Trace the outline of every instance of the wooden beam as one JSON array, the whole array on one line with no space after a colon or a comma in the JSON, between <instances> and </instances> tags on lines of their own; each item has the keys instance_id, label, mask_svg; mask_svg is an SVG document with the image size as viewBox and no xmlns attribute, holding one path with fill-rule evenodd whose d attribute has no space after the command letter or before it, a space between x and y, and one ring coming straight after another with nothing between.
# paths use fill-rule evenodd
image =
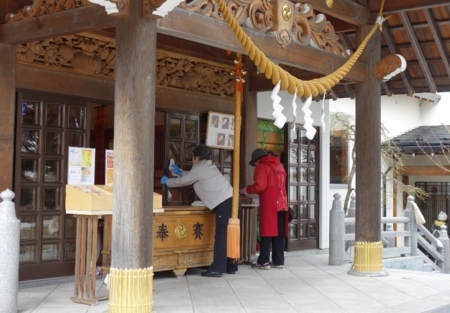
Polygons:
<instances>
[{"instance_id":1,"label":"wooden beam","mask_svg":"<svg viewBox=\"0 0 450 313\"><path fill-rule=\"evenodd\" d=\"M226 22L221 21L204 16L200 14L193 13L179 8L175 8L172 13L163 18L158 20L158 33L160 33L223 49L242 53L246 54L244 50ZM282 48L275 38L246 28L245 32L259 49L264 52L266 56L274 62L288 65L293 67L300 68L325 75L329 74L336 70L345 63L346 59L308 46L291 44L284 48ZM361 82L365 80L367 68L362 62L356 62L346 77L348 80ZM220 33L220 39L217 38Z\"/></svg>"},{"instance_id":2,"label":"wooden beam","mask_svg":"<svg viewBox=\"0 0 450 313\"><path fill-rule=\"evenodd\" d=\"M273 90L274 86L274 85L271 80L267 79L264 75L260 75L256 77L252 77L250 81L248 83L249 87L249 91L256 92L266 91ZM315 73L307 72L305 72L301 74L292 74L297 78L306 81L322 77L324 75L322 75Z\"/></svg>"},{"instance_id":3,"label":"wooden beam","mask_svg":"<svg viewBox=\"0 0 450 313\"><path fill-rule=\"evenodd\" d=\"M427 20L429 27L434 39L435 39L435 43L441 57L444 66L450 78L450 60L448 54L448 52L437 25L433 13L430 9L425 9L424 14Z\"/></svg>"},{"instance_id":4,"label":"wooden beam","mask_svg":"<svg viewBox=\"0 0 450 313\"><path fill-rule=\"evenodd\" d=\"M16 88L21 89L33 90L54 93L56 92L70 96L82 97L91 100L96 100L102 103L114 103L114 81L110 80L93 77L60 71L43 69L35 67L31 67L20 65L16 65ZM35 78L39 76L39 80Z\"/></svg>"},{"instance_id":5,"label":"wooden beam","mask_svg":"<svg viewBox=\"0 0 450 313\"><path fill-rule=\"evenodd\" d=\"M402 22L405 27L405 29L411 44L414 50L422 70L424 76L428 84L430 92L434 93L438 92L434 81L421 48L417 38L411 25L411 23L406 12L400 12L399 15Z\"/></svg>"},{"instance_id":6,"label":"wooden beam","mask_svg":"<svg viewBox=\"0 0 450 313\"><path fill-rule=\"evenodd\" d=\"M386 82L382 82L381 84L383 88L385 91L386 95L390 96L394 95L393 94Z\"/></svg>"},{"instance_id":7,"label":"wooden beam","mask_svg":"<svg viewBox=\"0 0 450 313\"><path fill-rule=\"evenodd\" d=\"M395 43L391 32L389 28L387 27L385 28L384 28L382 33L387 44L392 54L399 54L398 49ZM408 71L404 71L400 73L402 80L408 92L406 93L409 95L413 95L415 92L413 86L412 86L410 77Z\"/></svg>"},{"instance_id":8,"label":"wooden beam","mask_svg":"<svg viewBox=\"0 0 450 313\"><path fill-rule=\"evenodd\" d=\"M409 11L413 11L423 9L430 9L436 7L442 7L448 5L448 0L400 0L392 1L394 0L389 0L385 2L383 11L385 15L386 14L403 11L404 12ZM378 12L380 8L382 0L371 0L373 1L368 1L370 10L372 12Z\"/></svg>"},{"instance_id":9,"label":"wooden beam","mask_svg":"<svg viewBox=\"0 0 450 313\"><path fill-rule=\"evenodd\" d=\"M344 87L347 92L350 99L355 99L355 92L352 86L347 84L343 84Z\"/></svg>"},{"instance_id":10,"label":"wooden beam","mask_svg":"<svg viewBox=\"0 0 450 313\"><path fill-rule=\"evenodd\" d=\"M448 176L450 172L450 166L446 166L445 170L437 166L406 166L400 173L399 175L404 176Z\"/></svg>"},{"instance_id":11,"label":"wooden beam","mask_svg":"<svg viewBox=\"0 0 450 313\"><path fill-rule=\"evenodd\" d=\"M14 163L15 111L15 54L16 46L0 44L0 73L3 73L0 76L0 102L2 113L0 116L0 149L2 162L0 162L0 190L2 191L6 189L14 190L13 185L13 181L14 173L12 164ZM19 171L21 169L15 169Z\"/></svg>"},{"instance_id":12,"label":"wooden beam","mask_svg":"<svg viewBox=\"0 0 450 313\"><path fill-rule=\"evenodd\" d=\"M314 10L337 18L344 21L354 25L359 25L374 24L377 16L370 12L368 8L364 6L359 4L355 1L348 0L344 0L334 1L333 5L330 9L326 3L328 1L320 0L312 0L307 2L312 5ZM305 3L305 1L299 0L295 0L292 2Z\"/></svg>"},{"instance_id":13,"label":"wooden beam","mask_svg":"<svg viewBox=\"0 0 450 313\"><path fill-rule=\"evenodd\" d=\"M57 13L49 14L6 24L0 25L0 43L15 44L20 44L43 39L56 37L64 35L90 31L95 29L106 28L115 26L116 18L107 14L103 6L96 5L92 5L84 7L63 11Z\"/></svg>"}]
</instances>

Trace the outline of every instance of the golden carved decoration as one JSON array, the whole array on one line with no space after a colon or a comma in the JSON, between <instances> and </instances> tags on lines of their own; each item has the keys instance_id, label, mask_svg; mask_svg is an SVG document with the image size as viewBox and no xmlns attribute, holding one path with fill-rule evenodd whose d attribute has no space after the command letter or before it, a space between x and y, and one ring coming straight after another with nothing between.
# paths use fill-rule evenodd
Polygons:
<instances>
[{"instance_id":1,"label":"golden carved decoration","mask_svg":"<svg viewBox=\"0 0 450 313\"><path fill-rule=\"evenodd\" d=\"M334 0L326 0L326 3L329 8L332 8L334 4Z\"/></svg>"},{"instance_id":2,"label":"golden carved decoration","mask_svg":"<svg viewBox=\"0 0 450 313\"><path fill-rule=\"evenodd\" d=\"M187 235L187 230L185 225L181 223L175 227L175 235L179 240L184 239Z\"/></svg>"},{"instance_id":3,"label":"golden carved decoration","mask_svg":"<svg viewBox=\"0 0 450 313\"><path fill-rule=\"evenodd\" d=\"M115 60L116 53L115 48L115 39L83 33L75 35L70 35L18 45L16 49L16 59L17 63L65 71L73 71L103 78L114 78ZM165 51L157 50L156 86L205 94L230 99L234 96L234 79L229 73L233 66L210 62Z\"/></svg>"},{"instance_id":4,"label":"golden carved decoration","mask_svg":"<svg viewBox=\"0 0 450 313\"><path fill-rule=\"evenodd\" d=\"M290 7L286 5L284 5L282 9L282 15L285 21L289 21L292 17L292 11Z\"/></svg>"},{"instance_id":5,"label":"golden carved decoration","mask_svg":"<svg viewBox=\"0 0 450 313\"><path fill-rule=\"evenodd\" d=\"M307 45L347 58L348 56L336 33L332 25L323 14L315 14L313 6L308 3L302 3L285 0L230 0L226 2L228 8L239 25L248 28L274 36L281 45L285 46L292 42L300 44ZM183 1L179 6L184 9L217 19L223 20L223 15L215 1L207 0L193 0L188 3ZM284 18L288 17L288 6L291 11L291 17L287 20Z\"/></svg>"}]
</instances>

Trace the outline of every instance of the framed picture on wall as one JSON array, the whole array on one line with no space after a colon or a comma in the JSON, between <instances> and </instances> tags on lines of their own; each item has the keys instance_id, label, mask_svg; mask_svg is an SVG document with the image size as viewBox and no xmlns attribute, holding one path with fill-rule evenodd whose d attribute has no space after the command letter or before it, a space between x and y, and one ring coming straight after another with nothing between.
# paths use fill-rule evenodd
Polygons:
<instances>
[{"instance_id":1,"label":"framed picture on wall","mask_svg":"<svg viewBox=\"0 0 450 313\"><path fill-rule=\"evenodd\" d=\"M209 111L208 116L206 136L206 146L215 148L228 149L234 149L234 130L235 120L233 115Z\"/></svg>"}]
</instances>

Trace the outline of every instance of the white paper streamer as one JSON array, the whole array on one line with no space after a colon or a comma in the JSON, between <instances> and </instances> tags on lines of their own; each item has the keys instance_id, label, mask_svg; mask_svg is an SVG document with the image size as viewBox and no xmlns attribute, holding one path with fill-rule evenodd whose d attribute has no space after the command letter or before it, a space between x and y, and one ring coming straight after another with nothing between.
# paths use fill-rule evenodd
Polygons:
<instances>
[{"instance_id":1,"label":"white paper streamer","mask_svg":"<svg viewBox=\"0 0 450 313\"><path fill-rule=\"evenodd\" d=\"M316 130L313 126L313 120L311 117L312 113L310 109L309 108L312 102L312 96L310 96L305 102L303 106L302 110L304 114L304 119L305 123L303 127L305 128L306 132L305 136L310 140L312 140L313 139L316 132Z\"/></svg>"},{"instance_id":2,"label":"white paper streamer","mask_svg":"<svg viewBox=\"0 0 450 313\"><path fill-rule=\"evenodd\" d=\"M283 107L280 103L282 98L278 96L278 93L280 89L280 82L278 82L276 86L274 88L271 95L271 99L273 100L273 111L272 115L275 119L274 125L281 129L284 125L286 121L286 116L285 116L281 113L284 108Z\"/></svg>"},{"instance_id":3,"label":"white paper streamer","mask_svg":"<svg viewBox=\"0 0 450 313\"><path fill-rule=\"evenodd\" d=\"M322 106L322 110L321 123L322 133L325 133L326 128L325 121L325 111L324 107L325 97L326 93L323 94Z\"/></svg>"},{"instance_id":4,"label":"white paper streamer","mask_svg":"<svg viewBox=\"0 0 450 313\"><path fill-rule=\"evenodd\" d=\"M292 129L294 132L296 128L297 112L297 106L296 102L297 98L297 88L296 90L292 101L293 117L294 115Z\"/></svg>"}]
</instances>

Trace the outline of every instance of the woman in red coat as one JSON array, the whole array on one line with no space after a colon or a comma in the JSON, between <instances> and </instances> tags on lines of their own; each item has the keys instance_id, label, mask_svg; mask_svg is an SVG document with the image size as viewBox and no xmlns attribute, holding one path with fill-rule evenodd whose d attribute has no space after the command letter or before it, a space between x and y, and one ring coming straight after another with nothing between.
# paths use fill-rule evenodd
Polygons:
<instances>
[{"instance_id":1,"label":"woman in red coat","mask_svg":"<svg viewBox=\"0 0 450 313\"><path fill-rule=\"evenodd\" d=\"M252 159L249 163L253 166L256 166L254 174L254 184L247 186L240 191L245 194L258 194L260 203L259 210L259 227L261 239L260 254L256 263L252 267L263 269L270 269L270 251L272 247L272 267L277 268L283 268L284 264L284 244L288 231L288 216L287 212L288 208L285 184L286 180L286 172L277 157L271 156L263 149L255 149L252 154Z\"/></svg>"}]
</instances>

